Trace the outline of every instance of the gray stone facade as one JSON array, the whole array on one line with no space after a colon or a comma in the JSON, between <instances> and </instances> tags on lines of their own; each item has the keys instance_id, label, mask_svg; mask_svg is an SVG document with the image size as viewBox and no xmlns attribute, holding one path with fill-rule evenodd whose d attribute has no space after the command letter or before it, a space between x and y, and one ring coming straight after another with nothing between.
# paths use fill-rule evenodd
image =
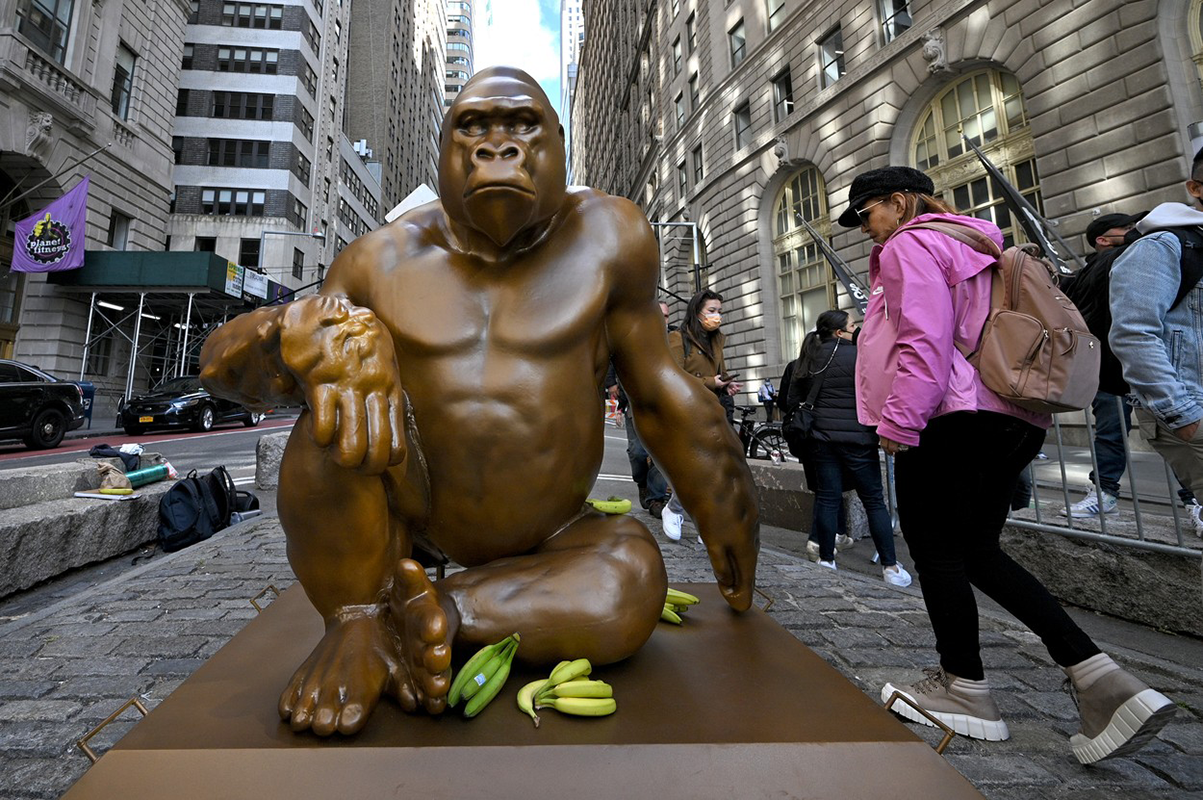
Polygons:
<instances>
[{"instance_id":1,"label":"gray stone facade","mask_svg":"<svg viewBox=\"0 0 1203 800\"><path fill-rule=\"evenodd\" d=\"M703 272L706 283L724 294L730 368L741 371L749 391L780 375L806 325L805 315L784 307L789 291L779 279L780 253L810 240L805 234L778 235L774 206L798 172L813 167L821 178L822 211L811 219L853 268L866 272L871 242L859 232L834 226L856 173L891 163L915 165L919 125L948 89L967 76L986 75L999 99L1017 84L1025 115L1007 122L1011 136L984 137L988 154L1018 170L1034 162L1035 194L1062 234L1081 253L1091 213L1132 212L1184 197L1182 186L1194 150L1187 127L1203 117L1203 92L1196 67L1198 2L1167 0L1161 2L994 0L916 0L907 5L911 25L886 32L880 2L706 2L641 4L628 0L594 0L585 4L586 40L572 115L574 179L639 202L653 221L696 221L704 237ZM975 159L945 157L930 170L943 190L981 175ZM688 296L689 255L670 242L665 248L665 286ZM845 75L823 82L822 42L839 30ZM852 305L823 264L828 307ZM780 104L772 82L789 70L791 103ZM732 32L742 21L743 59L733 68ZM748 124L737 141L735 112L747 103ZM779 6L774 30L767 30L766 8ZM675 67L674 42L681 40L681 68ZM684 121L677 123L676 99L683 99ZM692 103L690 79L697 75L697 101ZM685 192L678 181L678 166L685 166ZM693 158L701 146L701 177ZM688 47L691 14L695 45ZM964 184L965 196L982 188Z\"/></svg>"}]
</instances>

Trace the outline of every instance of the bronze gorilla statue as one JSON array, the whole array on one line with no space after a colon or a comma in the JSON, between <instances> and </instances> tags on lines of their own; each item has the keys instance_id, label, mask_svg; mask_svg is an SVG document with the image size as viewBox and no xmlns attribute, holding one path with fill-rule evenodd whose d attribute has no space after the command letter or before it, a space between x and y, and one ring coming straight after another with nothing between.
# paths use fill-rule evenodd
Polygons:
<instances>
[{"instance_id":1,"label":"bronze gorilla statue","mask_svg":"<svg viewBox=\"0 0 1203 800\"><path fill-rule=\"evenodd\" d=\"M663 320L656 303L658 250L650 227L636 205L591 189L566 187L563 131L544 93L528 75L513 68L490 68L470 79L442 123L439 172L440 198L351 243L334 262L320 294L241 315L210 336L201 355L202 381L211 392L259 408L292 403L306 406L285 447L278 501L291 566L326 625L324 637L284 690L278 709L294 730L353 733L362 727L383 692L393 695L406 711L445 709L453 647L472 651L518 630L523 635L519 658L536 664L583 656L602 664L630 657L649 637L658 621L667 586L658 543L635 517L599 515L584 503L603 459L600 386L611 357L629 397L640 435L697 521L722 593L737 611L750 606L758 548L758 517L751 478L737 439L714 396L676 366L667 349ZM433 583L412 556L415 541L430 541L465 569Z\"/></svg>"}]
</instances>

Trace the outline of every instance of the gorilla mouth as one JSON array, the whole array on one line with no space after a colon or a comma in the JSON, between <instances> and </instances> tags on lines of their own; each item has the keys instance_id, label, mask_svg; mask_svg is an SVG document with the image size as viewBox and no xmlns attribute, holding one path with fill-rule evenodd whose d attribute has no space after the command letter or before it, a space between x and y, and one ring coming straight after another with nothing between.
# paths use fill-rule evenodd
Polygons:
<instances>
[{"instance_id":1,"label":"gorilla mouth","mask_svg":"<svg viewBox=\"0 0 1203 800\"><path fill-rule=\"evenodd\" d=\"M473 187L463 196L466 198L471 197L479 193L491 190L502 190L510 192L516 192L531 196L535 196L535 192L530 188L526 186L518 184L505 182L494 182Z\"/></svg>"}]
</instances>

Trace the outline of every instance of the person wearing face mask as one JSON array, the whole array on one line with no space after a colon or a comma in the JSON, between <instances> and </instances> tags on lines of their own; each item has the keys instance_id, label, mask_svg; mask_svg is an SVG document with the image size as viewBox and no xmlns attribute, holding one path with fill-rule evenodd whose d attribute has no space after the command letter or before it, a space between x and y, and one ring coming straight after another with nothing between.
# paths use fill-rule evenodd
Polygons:
<instances>
[{"instance_id":1,"label":"person wearing face mask","mask_svg":"<svg viewBox=\"0 0 1203 800\"><path fill-rule=\"evenodd\" d=\"M681 368L698 379L717 396L727 409L728 422L733 420L734 405L733 398L742 388L726 370L723 358L724 335L720 330L722 319L722 295L710 290L701 290L689 301L682 327L668 334L669 350ZM665 535L672 540L679 540L685 513L674 492L661 514Z\"/></svg>"},{"instance_id":2,"label":"person wearing face mask","mask_svg":"<svg viewBox=\"0 0 1203 800\"><path fill-rule=\"evenodd\" d=\"M1021 409L990 391L962 353L977 349L990 305L996 260L938 230L921 228L924 223L947 223L969 228L1003 246L1002 232L990 221L960 215L934 195L934 184L924 173L908 167L886 167L857 175L850 189L848 206L838 219L845 228L858 228L876 243L869 258L870 299L858 345L856 391L859 422L876 427L881 447L895 458L895 483L901 527L909 547L934 632L940 664L915 684L884 684L883 703L896 691L964 736L988 740L1008 739L1009 733L985 679L978 634L977 588L1038 634L1053 660L1065 670L1082 719L1081 731L1069 739L1075 755L1083 764L1136 750L1156 734L1174 713L1174 703L1123 669L1097 647L1034 576L1001 549L998 543L1020 472L1038 454L1051 416ZM897 702L892 709L912 721L932 724L905 702Z\"/></svg>"}]
</instances>

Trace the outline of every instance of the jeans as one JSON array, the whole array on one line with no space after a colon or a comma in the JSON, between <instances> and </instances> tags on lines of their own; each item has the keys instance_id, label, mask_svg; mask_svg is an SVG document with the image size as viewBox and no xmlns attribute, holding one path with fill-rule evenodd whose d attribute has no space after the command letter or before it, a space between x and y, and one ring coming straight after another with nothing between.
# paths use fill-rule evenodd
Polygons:
<instances>
[{"instance_id":1,"label":"jeans","mask_svg":"<svg viewBox=\"0 0 1203 800\"><path fill-rule=\"evenodd\" d=\"M815 495L815 528L821 559L827 561L835 560L834 546L843 499L842 493L844 476L848 475L867 513L869 532L877 548L882 567L893 566L896 562L891 519L884 500L880 463L877 445L860 444L844 444L812 440L816 478Z\"/></svg>"},{"instance_id":2,"label":"jeans","mask_svg":"<svg viewBox=\"0 0 1203 800\"><path fill-rule=\"evenodd\" d=\"M1115 497L1119 496L1121 479L1126 469L1126 458L1124 440L1132 426L1132 406L1126 399L1100 390L1093 400L1091 406L1095 420L1095 433L1094 440L1098 470L1098 481L1094 471L1090 472L1089 480L1101 487L1103 491ZM1196 498L1183 480L1178 478L1179 485L1178 494L1182 503L1189 506ZM1122 405L1123 424L1121 428L1120 402Z\"/></svg>"},{"instance_id":3,"label":"jeans","mask_svg":"<svg viewBox=\"0 0 1203 800\"><path fill-rule=\"evenodd\" d=\"M941 665L951 674L971 680L984 679L978 634L978 613L973 587L990 597L1040 637L1056 664L1069 667L1101 652L1038 580L999 548L999 539L1020 472L1038 453L1045 431L1016 418L992 412L957 412L932 419L921 434L920 444L896 455L895 485L903 533L909 546L936 639Z\"/></svg>"},{"instance_id":4,"label":"jeans","mask_svg":"<svg viewBox=\"0 0 1203 800\"><path fill-rule=\"evenodd\" d=\"M666 501L668 496L666 480L642 444L633 422L632 415L629 408L624 411L625 419L625 429L628 443L627 452L633 480L641 488L645 488L647 501Z\"/></svg>"}]
</instances>

